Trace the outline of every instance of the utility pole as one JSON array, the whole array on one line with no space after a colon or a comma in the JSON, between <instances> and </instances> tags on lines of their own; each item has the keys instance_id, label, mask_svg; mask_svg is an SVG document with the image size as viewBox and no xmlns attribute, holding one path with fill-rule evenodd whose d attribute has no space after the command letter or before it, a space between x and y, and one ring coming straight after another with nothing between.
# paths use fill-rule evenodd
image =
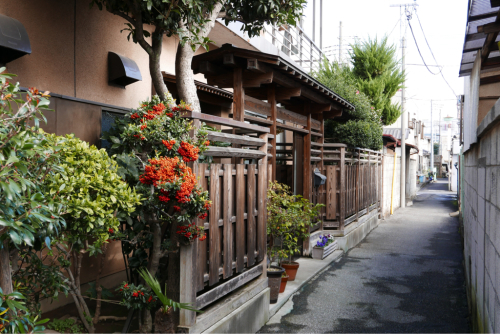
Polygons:
<instances>
[{"instance_id":1,"label":"utility pole","mask_svg":"<svg viewBox=\"0 0 500 334\"><path fill-rule=\"evenodd\" d=\"M320 0L320 32L320 39L319 43L320 45L320 49L323 50L322 43L323 40L322 35L322 27L323 9L323 0Z\"/></svg>"},{"instance_id":2,"label":"utility pole","mask_svg":"<svg viewBox=\"0 0 500 334\"><path fill-rule=\"evenodd\" d=\"M342 42L343 44L342 37L342 21L340 21L339 30L339 55L338 60L339 58L339 64L342 64Z\"/></svg>"},{"instance_id":3,"label":"utility pole","mask_svg":"<svg viewBox=\"0 0 500 334\"><path fill-rule=\"evenodd\" d=\"M400 184L400 198L401 208L404 208L406 205L406 142L406 122L405 99L405 83L403 83L401 98L402 113L401 116L401 161ZM402 70L404 74L405 68L405 38L403 35L402 42Z\"/></svg>"},{"instance_id":4,"label":"utility pole","mask_svg":"<svg viewBox=\"0 0 500 334\"><path fill-rule=\"evenodd\" d=\"M315 37L315 33L316 23L315 18L316 20L316 0L313 0L313 22L312 39L314 43L316 42ZM312 63L311 66L312 68Z\"/></svg>"},{"instance_id":5,"label":"utility pole","mask_svg":"<svg viewBox=\"0 0 500 334\"><path fill-rule=\"evenodd\" d=\"M401 102L402 111L401 118L401 161L400 184L400 198L401 208L406 207L406 145L405 141L406 129L407 124L406 123L405 100L405 82L403 82L403 89L402 87ZM390 7L400 7L400 33L401 37L402 59L402 70L404 74L405 68L405 32L403 32L403 7L404 9L404 13L407 15L408 21L411 17L411 12L407 12L409 8L414 8L418 5L415 0L411 3L390 5Z\"/></svg>"},{"instance_id":6,"label":"utility pole","mask_svg":"<svg viewBox=\"0 0 500 334\"><path fill-rule=\"evenodd\" d=\"M434 178L434 140L433 121L433 102L431 99L431 126L431 151L430 168L433 175Z\"/></svg>"}]
</instances>

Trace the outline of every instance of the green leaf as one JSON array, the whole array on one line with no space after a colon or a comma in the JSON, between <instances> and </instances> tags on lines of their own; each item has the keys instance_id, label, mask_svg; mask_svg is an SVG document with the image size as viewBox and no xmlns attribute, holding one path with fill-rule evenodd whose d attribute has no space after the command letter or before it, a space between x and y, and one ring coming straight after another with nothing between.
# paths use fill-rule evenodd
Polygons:
<instances>
[{"instance_id":1,"label":"green leaf","mask_svg":"<svg viewBox=\"0 0 500 334\"><path fill-rule=\"evenodd\" d=\"M21 244L22 242L22 240L18 233L12 230L11 229L8 233L10 237L11 240L16 244Z\"/></svg>"}]
</instances>

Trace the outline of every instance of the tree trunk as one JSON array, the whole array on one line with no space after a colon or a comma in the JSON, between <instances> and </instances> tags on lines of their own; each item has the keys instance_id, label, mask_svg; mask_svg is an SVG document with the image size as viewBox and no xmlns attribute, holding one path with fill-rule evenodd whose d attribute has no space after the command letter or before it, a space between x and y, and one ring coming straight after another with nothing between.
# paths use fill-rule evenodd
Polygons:
<instances>
[{"instance_id":1,"label":"tree trunk","mask_svg":"<svg viewBox=\"0 0 500 334\"><path fill-rule=\"evenodd\" d=\"M163 32L159 32L155 31L152 35L152 52L149 56L149 67L153 85L157 95L159 96L161 100L164 100L168 94L168 90L166 84L164 83L163 76L161 72L160 61L162 49Z\"/></svg>"},{"instance_id":2,"label":"tree trunk","mask_svg":"<svg viewBox=\"0 0 500 334\"><path fill-rule=\"evenodd\" d=\"M177 49L175 62L176 80L179 97L182 100L191 105L191 106L195 112L201 112L201 108L197 93L197 89L194 82L193 72L191 68L192 59L195 53L187 42L182 46L180 42Z\"/></svg>"},{"instance_id":3,"label":"tree trunk","mask_svg":"<svg viewBox=\"0 0 500 334\"><path fill-rule=\"evenodd\" d=\"M96 295L96 307L94 316L93 321L94 325L98 323L99 321L101 309L102 288L100 284L100 278L104 264L106 255L107 248L107 244L102 245L102 253L100 257L100 264L95 283Z\"/></svg>"},{"instance_id":4,"label":"tree trunk","mask_svg":"<svg viewBox=\"0 0 500 334\"><path fill-rule=\"evenodd\" d=\"M178 230L179 223L176 221L171 222L171 230L170 234L171 238L171 248L168 257L168 268L167 276L168 274L166 293L168 298L169 298L176 302L180 301L180 235L176 233ZM168 327L172 326L176 330L179 324L179 310L170 310L169 316L163 318L167 321L171 323L163 325Z\"/></svg>"},{"instance_id":5,"label":"tree trunk","mask_svg":"<svg viewBox=\"0 0 500 334\"><path fill-rule=\"evenodd\" d=\"M155 333L176 333L174 325L174 322L172 318L173 316L173 308L170 307L165 314L164 312L163 312L161 307L155 314Z\"/></svg>"},{"instance_id":6,"label":"tree trunk","mask_svg":"<svg viewBox=\"0 0 500 334\"><path fill-rule=\"evenodd\" d=\"M151 251L151 256L148 265L148 270L154 278L155 277L159 267L159 263L162 256L161 246L162 238L161 228L160 224L155 216L153 215L150 220L151 221L153 236L153 245ZM143 320L140 329L140 333L148 333L152 332L152 325L153 327L151 312L145 308L142 312L142 316Z\"/></svg>"},{"instance_id":7,"label":"tree trunk","mask_svg":"<svg viewBox=\"0 0 500 334\"><path fill-rule=\"evenodd\" d=\"M13 292L12 275L9 253L8 240L4 240L3 246L0 250L0 287L2 288L3 294L9 294Z\"/></svg>"},{"instance_id":8,"label":"tree trunk","mask_svg":"<svg viewBox=\"0 0 500 334\"><path fill-rule=\"evenodd\" d=\"M192 106L194 112L201 112L200 103L197 94L197 90L194 81L193 72L191 68L192 59L195 53L192 49L189 43L185 43L183 47L179 41L176 57L175 65L177 86L179 97L181 99ZM215 25L215 22L225 2L224 0L215 5L212 13L207 13L207 20L208 20L200 31L198 35L200 39L207 37ZM181 28L185 28L183 23L181 23Z\"/></svg>"}]
</instances>

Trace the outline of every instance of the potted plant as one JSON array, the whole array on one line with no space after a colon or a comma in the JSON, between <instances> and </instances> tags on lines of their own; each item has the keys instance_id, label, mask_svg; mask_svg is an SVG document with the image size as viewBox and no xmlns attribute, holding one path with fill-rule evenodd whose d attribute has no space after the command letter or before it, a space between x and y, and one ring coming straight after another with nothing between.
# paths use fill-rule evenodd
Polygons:
<instances>
[{"instance_id":1,"label":"potted plant","mask_svg":"<svg viewBox=\"0 0 500 334\"><path fill-rule=\"evenodd\" d=\"M283 293L285 291L287 283L289 277L285 271L282 275L281 278L281 283L279 293Z\"/></svg>"},{"instance_id":2,"label":"potted plant","mask_svg":"<svg viewBox=\"0 0 500 334\"><path fill-rule=\"evenodd\" d=\"M321 236L320 237L316 244L313 248L312 255L313 259L319 259L321 260L332 253L333 251L337 249L337 243L334 239L330 234Z\"/></svg>"},{"instance_id":3,"label":"potted plant","mask_svg":"<svg viewBox=\"0 0 500 334\"><path fill-rule=\"evenodd\" d=\"M268 216L267 232L270 237L270 246L268 249L268 257L271 261L277 258L277 262L286 270L288 276L288 281L294 281L299 265L297 262L292 262L292 256L301 251L298 242L299 238L309 236L308 232L314 218L318 216L319 210L323 205L321 204L314 205L299 195L293 195L288 186L277 182L272 182L268 190L268 200L267 204Z\"/></svg>"}]
</instances>

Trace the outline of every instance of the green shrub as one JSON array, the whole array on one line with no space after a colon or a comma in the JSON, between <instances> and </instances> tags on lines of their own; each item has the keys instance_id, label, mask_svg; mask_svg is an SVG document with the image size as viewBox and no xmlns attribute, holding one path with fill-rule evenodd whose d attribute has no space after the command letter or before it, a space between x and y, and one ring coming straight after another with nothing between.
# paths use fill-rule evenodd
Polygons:
<instances>
[{"instance_id":1,"label":"green shrub","mask_svg":"<svg viewBox=\"0 0 500 334\"><path fill-rule=\"evenodd\" d=\"M350 146L375 150L380 150L383 145L382 135L383 135L382 129L379 123L362 120L350 120L345 123L340 123L335 121L329 120L325 126L325 137L332 142L338 142L346 144Z\"/></svg>"},{"instance_id":2,"label":"green shrub","mask_svg":"<svg viewBox=\"0 0 500 334\"><path fill-rule=\"evenodd\" d=\"M64 320L54 319L50 322L47 325L48 328L61 333L82 333L83 331L83 327L77 324L75 320L70 318Z\"/></svg>"}]
</instances>

